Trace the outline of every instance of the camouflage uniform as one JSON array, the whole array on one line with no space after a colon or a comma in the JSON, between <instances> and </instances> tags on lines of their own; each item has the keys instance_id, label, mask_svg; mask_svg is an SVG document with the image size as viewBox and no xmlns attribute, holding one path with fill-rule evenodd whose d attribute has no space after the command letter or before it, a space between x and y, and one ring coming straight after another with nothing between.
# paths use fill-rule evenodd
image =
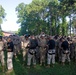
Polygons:
<instances>
[{"instance_id":1,"label":"camouflage uniform","mask_svg":"<svg viewBox=\"0 0 76 75\"><path fill-rule=\"evenodd\" d=\"M72 40L70 41L69 41L70 53L70 58L73 59L74 59L74 52L75 48L74 45L74 41Z\"/></svg>"},{"instance_id":2,"label":"camouflage uniform","mask_svg":"<svg viewBox=\"0 0 76 75\"><path fill-rule=\"evenodd\" d=\"M0 36L0 59L2 66L2 71L4 72L5 67L4 54L4 50L3 52L4 48L4 44L5 42L3 40L2 36Z\"/></svg>"},{"instance_id":3,"label":"camouflage uniform","mask_svg":"<svg viewBox=\"0 0 76 75\"><path fill-rule=\"evenodd\" d=\"M61 62L62 60L62 47L61 49L62 40L60 38L59 43L58 55L59 60L57 61Z\"/></svg>"},{"instance_id":4,"label":"camouflage uniform","mask_svg":"<svg viewBox=\"0 0 76 75\"><path fill-rule=\"evenodd\" d=\"M76 60L76 46L75 48L75 62Z\"/></svg>"},{"instance_id":5,"label":"camouflage uniform","mask_svg":"<svg viewBox=\"0 0 76 75\"><path fill-rule=\"evenodd\" d=\"M40 64L41 66L43 62L45 66L46 54L46 48L47 42L44 36L41 35L41 37L39 41L40 51Z\"/></svg>"},{"instance_id":6,"label":"camouflage uniform","mask_svg":"<svg viewBox=\"0 0 76 75\"><path fill-rule=\"evenodd\" d=\"M28 48L27 47L29 43L29 39L27 38L28 39L24 39L21 43L21 44L23 51L23 61L25 61L27 52L28 52Z\"/></svg>"},{"instance_id":7,"label":"camouflage uniform","mask_svg":"<svg viewBox=\"0 0 76 75\"><path fill-rule=\"evenodd\" d=\"M9 36L13 42L14 46L14 54L15 56L20 53L21 47L21 40L19 36L17 35L12 35L10 36Z\"/></svg>"},{"instance_id":8,"label":"camouflage uniform","mask_svg":"<svg viewBox=\"0 0 76 75\"><path fill-rule=\"evenodd\" d=\"M74 52L75 62L76 60L76 40L75 38L74 44L75 50L74 48Z\"/></svg>"},{"instance_id":9,"label":"camouflage uniform","mask_svg":"<svg viewBox=\"0 0 76 75\"><path fill-rule=\"evenodd\" d=\"M0 41L0 60L3 67L5 63L4 60L4 51L3 50L4 46L4 42L2 41Z\"/></svg>"}]
</instances>

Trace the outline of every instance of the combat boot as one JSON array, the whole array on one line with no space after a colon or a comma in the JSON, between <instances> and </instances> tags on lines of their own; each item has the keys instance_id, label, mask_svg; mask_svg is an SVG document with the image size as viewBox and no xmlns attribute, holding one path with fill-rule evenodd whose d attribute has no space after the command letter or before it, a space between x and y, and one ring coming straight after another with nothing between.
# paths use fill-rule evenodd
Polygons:
<instances>
[{"instance_id":1,"label":"combat boot","mask_svg":"<svg viewBox=\"0 0 76 75\"><path fill-rule=\"evenodd\" d=\"M2 66L2 72L5 72L5 66Z\"/></svg>"},{"instance_id":2,"label":"combat boot","mask_svg":"<svg viewBox=\"0 0 76 75\"><path fill-rule=\"evenodd\" d=\"M46 67L46 68L50 68L50 64L49 63Z\"/></svg>"},{"instance_id":3,"label":"combat boot","mask_svg":"<svg viewBox=\"0 0 76 75\"><path fill-rule=\"evenodd\" d=\"M63 67L65 64L63 61L62 63Z\"/></svg>"},{"instance_id":4,"label":"combat boot","mask_svg":"<svg viewBox=\"0 0 76 75\"><path fill-rule=\"evenodd\" d=\"M33 65L34 68L36 68L36 65Z\"/></svg>"},{"instance_id":5,"label":"combat boot","mask_svg":"<svg viewBox=\"0 0 76 75\"><path fill-rule=\"evenodd\" d=\"M28 65L27 68L30 69L30 65Z\"/></svg>"}]
</instances>

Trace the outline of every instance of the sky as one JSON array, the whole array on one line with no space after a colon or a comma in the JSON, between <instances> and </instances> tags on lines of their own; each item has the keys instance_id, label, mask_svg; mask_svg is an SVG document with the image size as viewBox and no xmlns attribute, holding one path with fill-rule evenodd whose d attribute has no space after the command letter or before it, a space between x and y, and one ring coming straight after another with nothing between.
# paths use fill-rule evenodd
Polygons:
<instances>
[{"instance_id":1,"label":"sky","mask_svg":"<svg viewBox=\"0 0 76 75\"><path fill-rule=\"evenodd\" d=\"M18 19L16 14L15 9L18 5L19 4L23 2L26 4L28 4L32 2L32 0L0 0L0 5L2 5L2 6L5 10L6 15L7 13L6 18L5 16L6 21L4 20L2 25L1 23L2 30L7 31L17 31L19 28L20 27L19 24L16 23L17 19Z\"/></svg>"}]
</instances>

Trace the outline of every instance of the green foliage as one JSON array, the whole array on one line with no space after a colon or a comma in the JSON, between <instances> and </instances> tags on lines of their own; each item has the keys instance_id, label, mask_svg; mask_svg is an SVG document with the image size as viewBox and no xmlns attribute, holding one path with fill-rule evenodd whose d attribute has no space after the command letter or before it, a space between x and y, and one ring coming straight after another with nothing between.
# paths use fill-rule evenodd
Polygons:
<instances>
[{"instance_id":1,"label":"green foliage","mask_svg":"<svg viewBox=\"0 0 76 75\"><path fill-rule=\"evenodd\" d=\"M2 24L4 19L6 15L4 8L3 9L2 5L0 5L0 35L3 35L1 27L1 23Z\"/></svg>"},{"instance_id":2,"label":"green foliage","mask_svg":"<svg viewBox=\"0 0 76 75\"><path fill-rule=\"evenodd\" d=\"M6 14L4 9L0 4L0 24L2 24L3 20L4 19Z\"/></svg>"},{"instance_id":3,"label":"green foliage","mask_svg":"<svg viewBox=\"0 0 76 75\"><path fill-rule=\"evenodd\" d=\"M23 3L20 3L16 8L17 15L18 19L17 23L20 23L21 28L19 32L20 35L23 35L27 33L34 34L39 34L43 31L48 34L54 35L56 34L67 35L68 33L68 29L69 31L68 26L68 22L66 21L66 17L71 15L75 16L73 15L76 14L76 1L74 0L70 1L72 0L33 0L32 3L31 3L27 5Z\"/></svg>"},{"instance_id":4,"label":"green foliage","mask_svg":"<svg viewBox=\"0 0 76 75\"><path fill-rule=\"evenodd\" d=\"M1 24L0 26L0 36L2 36L3 35L1 27Z\"/></svg>"}]
</instances>

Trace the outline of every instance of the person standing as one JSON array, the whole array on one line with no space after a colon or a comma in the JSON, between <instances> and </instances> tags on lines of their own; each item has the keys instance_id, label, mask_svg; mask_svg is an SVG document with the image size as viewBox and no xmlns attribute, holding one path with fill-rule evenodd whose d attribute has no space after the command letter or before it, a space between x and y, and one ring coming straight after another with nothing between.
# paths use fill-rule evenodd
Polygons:
<instances>
[{"instance_id":1,"label":"person standing","mask_svg":"<svg viewBox=\"0 0 76 75\"><path fill-rule=\"evenodd\" d=\"M12 41L11 42L11 38L8 38L7 41L7 67L8 71L6 72L11 72L13 69L13 64L12 60L13 56L14 45Z\"/></svg>"},{"instance_id":2,"label":"person standing","mask_svg":"<svg viewBox=\"0 0 76 75\"><path fill-rule=\"evenodd\" d=\"M34 35L32 37L31 35L30 41L27 47L29 48L27 56L27 68L30 68L31 62L32 58L33 60L33 65L35 68L36 64L36 52L37 54L36 50L37 52L38 42Z\"/></svg>"},{"instance_id":3,"label":"person standing","mask_svg":"<svg viewBox=\"0 0 76 75\"><path fill-rule=\"evenodd\" d=\"M5 63L4 58L4 41L2 40L2 36L0 36L0 59L2 67L2 71L4 72Z\"/></svg>"},{"instance_id":4,"label":"person standing","mask_svg":"<svg viewBox=\"0 0 76 75\"><path fill-rule=\"evenodd\" d=\"M25 34L24 39L21 43L21 44L23 51L23 61L27 60L26 59L26 57L28 50L27 45L28 47L29 41L29 37L30 36L26 35Z\"/></svg>"},{"instance_id":5,"label":"person standing","mask_svg":"<svg viewBox=\"0 0 76 75\"><path fill-rule=\"evenodd\" d=\"M50 38L47 44L48 45L47 58L47 67L50 67L51 62L52 64L53 67L55 63L55 51L56 53L55 46L55 41L52 36L51 38L50 36Z\"/></svg>"},{"instance_id":6,"label":"person standing","mask_svg":"<svg viewBox=\"0 0 76 75\"><path fill-rule=\"evenodd\" d=\"M41 35L39 41L40 53L40 66L44 65L45 66L46 57L46 53L47 41L45 37L45 35Z\"/></svg>"},{"instance_id":7,"label":"person standing","mask_svg":"<svg viewBox=\"0 0 76 75\"><path fill-rule=\"evenodd\" d=\"M62 49L62 65L65 65L66 58L70 64L70 55L69 44L67 40L63 38L63 41L61 45Z\"/></svg>"}]
</instances>

